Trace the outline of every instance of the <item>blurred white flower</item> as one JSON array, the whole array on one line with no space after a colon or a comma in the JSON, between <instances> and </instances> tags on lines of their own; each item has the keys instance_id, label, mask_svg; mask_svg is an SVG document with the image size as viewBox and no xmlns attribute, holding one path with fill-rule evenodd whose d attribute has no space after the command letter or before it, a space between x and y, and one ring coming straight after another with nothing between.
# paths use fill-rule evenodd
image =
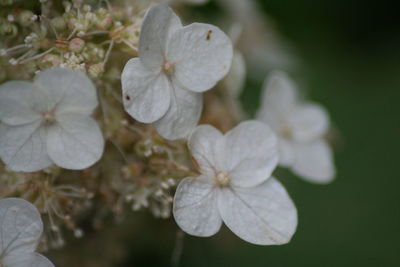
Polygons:
<instances>
[{"instance_id":1,"label":"blurred white flower","mask_svg":"<svg viewBox=\"0 0 400 267\"><path fill-rule=\"evenodd\" d=\"M139 52L140 58L134 58L128 61L122 73L122 85L125 110L135 119L144 123L153 123L160 135L168 139L177 139L186 137L197 124L202 110L202 97L201 93L211 88L228 73L231 65L233 50L230 39L218 28L208 24L194 23L183 27L179 19L167 5L158 5L150 8L143 22L139 44Z\"/></svg>"},{"instance_id":2,"label":"blurred white flower","mask_svg":"<svg viewBox=\"0 0 400 267\"><path fill-rule=\"evenodd\" d=\"M223 136L216 128L206 125L198 126L189 137L189 148L201 174L198 178L185 178L178 186L174 201L173 211L176 222L187 233L197 236L211 236L218 232L223 222L238 236L248 242L261 245L282 244L289 242L297 226L297 211L291 199L284 188L271 174L278 162L277 140L274 134L266 124L256 121L245 121Z\"/></svg>"},{"instance_id":3,"label":"blurred white flower","mask_svg":"<svg viewBox=\"0 0 400 267\"><path fill-rule=\"evenodd\" d=\"M235 50L231 68L228 74L223 81L225 86L226 86L232 95L236 98L238 98L244 86L246 78L246 65L245 60L242 54L239 50Z\"/></svg>"},{"instance_id":4,"label":"blurred white flower","mask_svg":"<svg viewBox=\"0 0 400 267\"><path fill-rule=\"evenodd\" d=\"M331 149L324 138L330 126L329 118L325 109L319 105L299 100L297 89L293 83L286 74L279 72L273 72L266 80L262 100L262 105L257 115L258 119L266 123L275 131L279 138L280 166L289 167L295 173L308 181L319 183L326 183L332 181L335 175L335 168L333 162L333 157Z\"/></svg>"},{"instance_id":5,"label":"blurred white flower","mask_svg":"<svg viewBox=\"0 0 400 267\"><path fill-rule=\"evenodd\" d=\"M11 81L0 85L0 156L10 169L17 171L31 172L40 170L54 164L67 169L84 169L98 161L103 153L104 141L101 131L95 120L89 117L98 104L96 90L89 78L81 72L68 69L54 68L42 72L37 75L33 83L22 81Z\"/></svg>"},{"instance_id":6,"label":"blurred white flower","mask_svg":"<svg viewBox=\"0 0 400 267\"><path fill-rule=\"evenodd\" d=\"M50 267L54 266L47 258L42 255L35 252L42 234L43 226L40 215L35 206L24 200L15 198L0 199L0 266L5 267Z\"/></svg>"}]
</instances>

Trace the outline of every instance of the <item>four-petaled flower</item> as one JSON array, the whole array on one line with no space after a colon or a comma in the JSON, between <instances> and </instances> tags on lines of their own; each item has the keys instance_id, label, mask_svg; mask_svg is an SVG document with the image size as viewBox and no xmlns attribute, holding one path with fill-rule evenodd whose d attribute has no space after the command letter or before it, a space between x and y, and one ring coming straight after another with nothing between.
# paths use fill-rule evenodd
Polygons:
<instances>
[{"instance_id":1,"label":"four-petaled flower","mask_svg":"<svg viewBox=\"0 0 400 267\"><path fill-rule=\"evenodd\" d=\"M36 249L43 231L43 224L40 215L35 206L22 199L14 198L0 199L0 267L53 267L54 265L44 256L35 252Z\"/></svg>"},{"instance_id":2,"label":"four-petaled flower","mask_svg":"<svg viewBox=\"0 0 400 267\"><path fill-rule=\"evenodd\" d=\"M254 121L245 121L224 135L211 126L203 125L197 127L189 137L189 147L196 164L199 168L201 175L195 178L185 178L178 186L174 200L173 211L176 222L187 233L197 236L211 236L218 232L223 222L238 236L248 242L261 245L282 244L289 242L297 226L297 211L291 199L282 185L271 175L278 162L277 140L271 129L262 122Z\"/></svg>"},{"instance_id":3,"label":"four-petaled flower","mask_svg":"<svg viewBox=\"0 0 400 267\"><path fill-rule=\"evenodd\" d=\"M332 181L335 175L335 171L331 149L324 138L330 126L328 115L324 108L319 105L299 100L298 92L292 81L288 78L286 74L279 72L273 72L266 80L263 95L263 102L258 114L258 119L266 123L275 131L279 138L280 166L289 167L295 173L309 181L319 183L326 183Z\"/></svg>"},{"instance_id":4,"label":"four-petaled flower","mask_svg":"<svg viewBox=\"0 0 400 267\"><path fill-rule=\"evenodd\" d=\"M103 153L104 141L101 131L95 120L89 117L98 104L96 90L89 78L81 72L68 69L56 68L46 70L37 75L33 83L22 81L11 81L0 85L0 156L10 169L17 171L31 172L40 170L54 164L67 169L84 169L98 161Z\"/></svg>"},{"instance_id":5,"label":"four-petaled flower","mask_svg":"<svg viewBox=\"0 0 400 267\"><path fill-rule=\"evenodd\" d=\"M197 124L202 110L202 97L201 93L211 88L229 72L233 55L233 49L230 39L218 28L208 24L194 23L183 27L179 19L168 6L162 4L150 8L143 22L139 44L139 58L130 59L124 69L121 77L124 105L127 112L138 121L145 123L153 123L159 134L168 139L177 139L186 137Z\"/></svg>"}]
</instances>

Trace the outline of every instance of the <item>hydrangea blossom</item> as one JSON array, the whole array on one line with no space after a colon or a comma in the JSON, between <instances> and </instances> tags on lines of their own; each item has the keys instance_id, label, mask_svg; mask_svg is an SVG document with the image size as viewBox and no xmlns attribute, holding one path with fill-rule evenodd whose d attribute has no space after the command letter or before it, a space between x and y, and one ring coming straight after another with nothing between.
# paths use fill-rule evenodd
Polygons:
<instances>
[{"instance_id":1,"label":"hydrangea blossom","mask_svg":"<svg viewBox=\"0 0 400 267\"><path fill-rule=\"evenodd\" d=\"M335 172L332 153L331 149L324 138L330 126L328 115L324 108L319 105L300 100L296 88L291 80L284 73L278 72L274 72L267 78L264 89L262 106L258 113L258 119L266 123L275 131L279 138L280 165L291 168L293 172L307 180L312 182L323 183L329 182L334 178Z\"/></svg>"},{"instance_id":2,"label":"hydrangea blossom","mask_svg":"<svg viewBox=\"0 0 400 267\"><path fill-rule=\"evenodd\" d=\"M238 236L248 242L261 245L282 244L289 242L297 226L297 211L291 199L282 185L271 175L277 164L278 160L277 141L274 134L266 124L256 121L245 121L224 135L211 126L205 125L198 126L189 137L189 148L201 174L200 176L186 178L179 184L174 200L173 211L176 222L184 231L192 235L205 237L213 235L218 232L223 222Z\"/></svg>"},{"instance_id":3,"label":"hydrangea blossom","mask_svg":"<svg viewBox=\"0 0 400 267\"><path fill-rule=\"evenodd\" d=\"M159 134L168 139L177 139L186 137L197 124L202 110L202 97L201 93L211 88L229 72L233 55L233 49L230 39L218 28L209 24L195 23L183 27L179 19L167 5L161 4L150 8L143 22L139 44L139 58L130 59L124 69L121 78L125 110L135 119L144 123L153 123Z\"/></svg>"},{"instance_id":4,"label":"hydrangea blossom","mask_svg":"<svg viewBox=\"0 0 400 267\"><path fill-rule=\"evenodd\" d=\"M0 156L10 169L17 171L31 172L40 170L54 164L67 169L84 169L98 161L103 153L104 141L101 131L95 120L89 117L98 104L96 90L91 81L81 72L68 69L55 68L44 71L37 75L33 83L22 81L12 81L2 84L0 88Z\"/></svg>"},{"instance_id":5,"label":"hydrangea blossom","mask_svg":"<svg viewBox=\"0 0 400 267\"><path fill-rule=\"evenodd\" d=\"M31 204L23 199L13 198L8 198L0 200L0 267L50 267L54 266L49 260L42 255L35 252L36 249L43 231L43 226L40 215L36 208Z\"/></svg>"}]
</instances>

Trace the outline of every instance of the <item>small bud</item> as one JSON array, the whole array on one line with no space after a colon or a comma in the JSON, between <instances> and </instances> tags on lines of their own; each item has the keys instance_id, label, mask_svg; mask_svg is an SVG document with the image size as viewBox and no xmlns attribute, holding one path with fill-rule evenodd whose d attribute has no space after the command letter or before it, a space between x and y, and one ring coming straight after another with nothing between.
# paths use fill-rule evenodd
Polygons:
<instances>
[{"instance_id":1,"label":"small bud","mask_svg":"<svg viewBox=\"0 0 400 267\"><path fill-rule=\"evenodd\" d=\"M85 45L85 41L83 39L79 38L73 38L69 43L69 50L73 52L81 52L83 49Z\"/></svg>"},{"instance_id":2,"label":"small bud","mask_svg":"<svg viewBox=\"0 0 400 267\"><path fill-rule=\"evenodd\" d=\"M94 64L90 66L88 70L88 74L92 77L95 78L102 74L103 72L104 74L104 64L100 63L96 64Z\"/></svg>"},{"instance_id":3,"label":"small bud","mask_svg":"<svg viewBox=\"0 0 400 267\"><path fill-rule=\"evenodd\" d=\"M52 24L55 30L60 32L65 30L67 26L65 19L62 17L56 17L51 20L51 24Z\"/></svg>"},{"instance_id":4,"label":"small bud","mask_svg":"<svg viewBox=\"0 0 400 267\"><path fill-rule=\"evenodd\" d=\"M17 20L21 26L26 27L30 25L31 25L31 23L37 19L37 16L30 11L28 10L22 10L18 15Z\"/></svg>"},{"instance_id":5,"label":"small bud","mask_svg":"<svg viewBox=\"0 0 400 267\"><path fill-rule=\"evenodd\" d=\"M0 26L0 35L13 37L17 35L18 33L18 29L16 25L12 23L1 23Z\"/></svg>"}]
</instances>

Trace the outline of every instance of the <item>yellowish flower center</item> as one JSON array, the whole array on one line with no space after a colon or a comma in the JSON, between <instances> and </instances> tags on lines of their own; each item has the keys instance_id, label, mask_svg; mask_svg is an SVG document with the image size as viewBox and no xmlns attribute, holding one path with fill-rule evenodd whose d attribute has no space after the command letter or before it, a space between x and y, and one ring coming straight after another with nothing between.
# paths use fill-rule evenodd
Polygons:
<instances>
[{"instance_id":1,"label":"yellowish flower center","mask_svg":"<svg viewBox=\"0 0 400 267\"><path fill-rule=\"evenodd\" d=\"M218 172L215 178L216 178L217 183L220 187L224 187L228 185L230 181L230 177L228 173L223 171L219 171L221 172Z\"/></svg>"},{"instance_id":2,"label":"yellowish flower center","mask_svg":"<svg viewBox=\"0 0 400 267\"><path fill-rule=\"evenodd\" d=\"M44 111L46 112L42 112L41 114L45 123L48 124L50 124L54 122L55 121L55 117L54 112L50 111Z\"/></svg>"},{"instance_id":3,"label":"yellowish flower center","mask_svg":"<svg viewBox=\"0 0 400 267\"><path fill-rule=\"evenodd\" d=\"M168 75L172 75L175 71L175 64L171 62L167 61L165 61L163 67L163 69L164 73Z\"/></svg>"}]
</instances>

